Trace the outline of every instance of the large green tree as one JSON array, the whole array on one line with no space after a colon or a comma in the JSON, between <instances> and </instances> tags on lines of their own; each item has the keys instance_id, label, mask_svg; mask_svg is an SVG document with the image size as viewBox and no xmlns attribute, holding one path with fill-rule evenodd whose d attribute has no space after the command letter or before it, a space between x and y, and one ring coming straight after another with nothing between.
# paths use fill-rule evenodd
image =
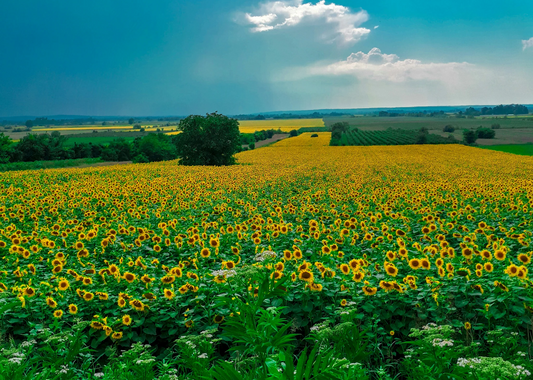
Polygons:
<instances>
[{"instance_id":1,"label":"large green tree","mask_svg":"<svg viewBox=\"0 0 533 380\"><path fill-rule=\"evenodd\" d=\"M193 115L181 120L178 126L178 131L182 132L174 136L173 141L176 147L178 157L181 165L230 165L235 163L234 153L238 152L241 143L239 129L239 125L237 120L215 112L205 116Z\"/></svg>"}]
</instances>

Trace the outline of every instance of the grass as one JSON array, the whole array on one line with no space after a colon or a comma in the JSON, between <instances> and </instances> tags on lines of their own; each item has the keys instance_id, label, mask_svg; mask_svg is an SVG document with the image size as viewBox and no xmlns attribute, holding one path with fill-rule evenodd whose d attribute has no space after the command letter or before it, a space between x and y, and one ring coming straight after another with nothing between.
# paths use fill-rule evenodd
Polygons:
<instances>
[{"instance_id":1,"label":"grass","mask_svg":"<svg viewBox=\"0 0 533 380\"><path fill-rule=\"evenodd\" d=\"M4 164L0 164L0 172L12 171L33 170L44 169L61 168L74 167L86 164L93 164L103 161L99 158L85 158L81 159L73 159L63 160L45 161L23 162L19 162Z\"/></svg>"},{"instance_id":2,"label":"grass","mask_svg":"<svg viewBox=\"0 0 533 380\"><path fill-rule=\"evenodd\" d=\"M533 156L533 144L508 144L504 145L482 146L480 148L492 150L502 152L510 153L520 155L524 155Z\"/></svg>"}]
</instances>

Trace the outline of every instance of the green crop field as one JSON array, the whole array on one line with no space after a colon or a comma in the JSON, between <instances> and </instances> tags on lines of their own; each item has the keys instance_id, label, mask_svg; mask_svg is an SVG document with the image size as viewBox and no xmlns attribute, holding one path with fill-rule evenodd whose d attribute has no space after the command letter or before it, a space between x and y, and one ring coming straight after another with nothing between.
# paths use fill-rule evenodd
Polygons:
<instances>
[{"instance_id":1,"label":"green crop field","mask_svg":"<svg viewBox=\"0 0 533 380\"><path fill-rule=\"evenodd\" d=\"M343 133L338 145L345 146L362 146L385 145L407 145L416 144L419 135L417 131L411 130L407 130L395 129L368 131L352 129ZM459 141L452 137L445 137L433 134L427 134L426 144L449 144L458 143Z\"/></svg>"},{"instance_id":2,"label":"green crop field","mask_svg":"<svg viewBox=\"0 0 533 380\"><path fill-rule=\"evenodd\" d=\"M510 153L521 155L526 155L533 156L533 144L524 144L520 145L516 144L508 144L506 145L481 146L481 148Z\"/></svg>"},{"instance_id":3,"label":"green crop field","mask_svg":"<svg viewBox=\"0 0 533 380\"><path fill-rule=\"evenodd\" d=\"M352 117L347 116L341 117L324 118L324 122L327 127L337 122L347 122L352 127L356 127L362 130L381 130L389 128L398 129L419 129L424 127L430 130L441 130L447 125L453 125L458 130L474 128L481 126L490 128L492 124L500 124L501 129L514 129L533 128L533 117L506 117L508 118L487 116L470 119L467 118L463 119L452 117L371 117L364 116L362 117Z\"/></svg>"}]
</instances>

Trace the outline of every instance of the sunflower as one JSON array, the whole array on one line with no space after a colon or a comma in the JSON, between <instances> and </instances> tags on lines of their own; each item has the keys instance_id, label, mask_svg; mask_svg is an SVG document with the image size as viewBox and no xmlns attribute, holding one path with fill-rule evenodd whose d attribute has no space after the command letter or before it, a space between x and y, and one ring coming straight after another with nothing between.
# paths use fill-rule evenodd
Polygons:
<instances>
[{"instance_id":1,"label":"sunflower","mask_svg":"<svg viewBox=\"0 0 533 380\"><path fill-rule=\"evenodd\" d=\"M46 304L51 308L55 308L57 307L57 303L53 298L49 297L47 297L46 300Z\"/></svg>"},{"instance_id":2,"label":"sunflower","mask_svg":"<svg viewBox=\"0 0 533 380\"><path fill-rule=\"evenodd\" d=\"M187 320L185 323L185 327L190 328L194 325L194 321L192 320Z\"/></svg>"},{"instance_id":3,"label":"sunflower","mask_svg":"<svg viewBox=\"0 0 533 380\"><path fill-rule=\"evenodd\" d=\"M127 314L122 317L122 321L123 325L129 326L132 322L132 318Z\"/></svg>"},{"instance_id":4,"label":"sunflower","mask_svg":"<svg viewBox=\"0 0 533 380\"><path fill-rule=\"evenodd\" d=\"M348 275L350 273L350 269L349 265L345 264L341 264L340 267L341 272L346 275Z\"/></svg>"},{"instance_id":5,"label":"sunflower","mask_svg":"<svg viewBox=\"0 0 533 380\"><path fill-rule=\"evenodd\" d=\"M90 325L92 329L98 330L103 329L104 325L101 322L97 321L92 321Z\"/></svg>"},{"instance_id":6,"label":"sunflower","mask_svg":"<svg viewBox=\"0 0 533 380\"><path fill-rule=\"evenodd\" d=\"M279 262L275 264L274 267L276 271L281 271L281 273L284 269L284 264L281 262ZM229 268L227 269L231 269L233 268Z\"/></svg>"},{"instance_id":7,"label":"sunflower","mask_svg":"<svg viewBox=\"0 0 533 380\"><path fill-rule=\"evenodd\" d=\"M85 292L83 296L83 298L85 301L89 301L93 300L94 296L94 294L90 292Z\"/></svg>"},{"instance_id":8,"label":"sunflower","mask_svg":"<svg viewBox=\"0 0 533 380\"><path fill-rule=\"evenodd\" d=\"M211 254L209 249L207 248L203 248L200 253L200 255L204 258L208 258L210 255Z\"/></svg>"},{"instance_id":9,"label":"sunflower","mask_svg":"<svg viewBox=\"0 0 533 380\"><path fill-rule=\"evenodd\" d=\"M430 261L426 258L422 258L424 259L420 260L420 264L423 269L428 270L430 269L431 265Z\"/></svg>"},{"instance_id":10,"label":"sunflower","mask_svg":"<svg viewBox=\"0 0 533 380\"><path fill-rule=\"evenodd\" d=\"M391 282L384 281L380 281L379 286L386 291L389 291L393 289L394 287L393 283Z\"/></svg>"},{"instance_id":11,"label":"sunflower","mask_svg":"<svg viewBox=\"0 0 533 380\"><path fill-rule=\"evenodd\" d=\"M344 307L347 305L347 301L348 300L345 299L341 300L340 304L343 308Z\"/></svg>"},{"instance_id":12,"label":"sunflower","mask_svg":"<svg viewBox=\"0 0 533 380\"><path fill-rule=\"evenodd\" d=\"M471 325L470 322L465 322L464 324L464 328L467 330L470 330L471 329Z\"/></svg>"},{"instance_id":13,"label":"sunflower","mask_svg":"<svg viewBox=\"0 0 533 380\"><path fill-rule=\"evenodd\" d=\"M510 264L506 269L504 272L508 274L510 277L514 277L517 276L518 272L518 266L517 266L514 264Z\"/></svg>"},{"instance_id":14,"label":"sunflower","mask_svg":"<svg viewBox=\"0 0 533 380\"><path fill-rule=\"evenodd\" d=\"M211 238L209 242L210 246L213 248L217 248L221 245L220 244L219 240L212 238Z\"/></svg>"},{"instance_id":15,"label":"sunflower","mask_svg":"<svg viewBox=\"0 0 533 380\"><path fill-rule=\"evenodd\" d=\"M363 288L362 289L365 295L370 296L375 295L377 291L377 288L368 286L363 286Z\"/></svg>"},{"instance_id":16,"label":"sunflower","mask_svg":"<svg viewBox=\"0 0 533 380\"><path fill-rule=\"evenodd\" d=\"M30 297L30 298L34 296L35 296L36 292L35 291L32 287L26 287L23 292L25 296Z\"/></svg>"},{"instance_id":17,"label":"sunflower","mask_svg":"<svg viewBox=\"0 0 533 380\"><path fill-rule=\"evenodd\" d=\"M276 279L281 279L279 278L283 277L283 272L281 271L277 271L277 270L273 272L272 271L271 278Z\"/></svg>"},{"instance_id":18,"label":"sunflower","mask_svg":"<svg viewBox=\"0 0 533 380\"><path fill-rule=\"evenodd\" d=\"M506 256L506 252L504 250L500 249L499 249L495 251L494 256L497 260L501 261L505 260Z\"/></svg>"},{"instance_id":19,"label":"sunflower","mask_svg":"<svg viewBox=\"0 0 533 380\"><path fill-rule=\"evenodd\" d=\"M385 266L385 271L386 271L388 275L395 277L398 273L398 269L392 264Z\"/></svg>"},{"instance_id":20,"label":"sunflower","mask_svg":"<svg viewBox=\"0 0 533 380\"><path fill-rule=\"evenodd\" d=\"M321 284L317 283L310 283L309 286L310 290L313 291L322 291L323 287Z\"/></svg>"},{"instance_id":21,"label":"sunflower","mask_svg":"<svg viewBox=\"0 0 533 380\"><path fill-rule=\"evenodd\" d=\"M122 308L126 306L126 300L124 298L120 297L119 296L117 304L121 308Z\"/></svg>"},{"instance_id":22,"label":"sunflower","mask_svg":"<svg viewBox=\"0 0 533 380\"><path fill-rule=\"evenodd\" d=\"M354 273L354 274L352 278L355 282L361 282L364 277L364 273L362 272L358 272Z\"/></svg>"},{"instance_id":23,"label":"sunflower","mask_svg":"<svg viewBox=\"0 0 533 380\"><path fill-rule=\"evenodd\" d=\"M481 292L482 295L484 292L484 290L482 286L478 284L474 285L473 284L472 289L479 291L480 292Z\"/></svg>"},{"instance_id":24,"label":"sunflower","mask_svg":"<svg viewBox=\"0 0 533 380\"><path fill-rule=\"evenodd\" d=\"M395 252L391 251L388 251L386 255L388 260L391 261L393 261L396 257L396 256Z\"/></svg>"},{"instance_id":25,"label":"sunflower","mask_svg":"<svg viewBox=\"0 0 533 380\"><path fill-rule=\"evenodd\" d=\"M164 297L168 299L168 300L172 300L175 296L175 293L170 289L164 289Z\"/></svg>"},{"instance_id":26,"label":"sunflower","mask_svg":"<svg viewBox=\"0 0 533 380\"><path fill-rule=\"evenodd\" d=\"M123 278L129 283L132 283L137 277L134 273L126 272L125 272L122 277Z\"/></svg>"},{"instance_id":27,"label":"sunflower","mask_svg":"<svg viewBox=\"0 0 533 380\"><path fill-rule=\"evenodd\" d=\"M471 248L466 247L462 249L462 254L465 258L470 259L472 256L474 252L473 251Z\"/></svg>"},{"instance_id":28,"label":"sunflower","mask_svg":"<svg viewBox=\"0 0 533 380\"><path fill-rule=\"evenodd\" d=\"M64 291L68 289L69 289L70 285L67 279L61 279L58 284L58 286L59 290Z\"/></svg>"},{"instance_id":29,"label":"sunflower","mask_svg":"<svg viewBox=\"0 0 533 380\"><path fill-rule=\"evenodd\" d=\"M213 318L213 322L217 324L219 324L223 322L224 320L224 316L216 315Z\"/></svg>"},{"instance_id":30,"label":"sunflower","mask_svg":"<svg viewBox=\"0 0 533 380\"><path fill-rule=\"evenodd\" d=\"M74 244L74 248L78 250L78 251L84 249L84 243L79 241Z\"/></svg>"},{"instance_id":31,"label":"sunflower","mask_svg":"<svg viewBox=\"0 0 533 380\"><path fill-rule=\"evenodd\" d=\"M130 306L131 306L138 311L144 311L145 306L142 301L134 299L129 302Z\"/></svg>"},{"instance_id":32,"label":"sunflower","mask_svg":"<svg viewBox=\"0 0 533 380\"><path fill-rule=\"evenodd\" d=\"M481 256L483 260L491 260L492 258L492 254L487 250L483 250L480 252L480 256Z\"/></svg>"},{"instance_id":33,"label":"sunflower","mask_svg":"<svg viewBox=\"0 0 533 380\"><path fill-rule=\"evenodd\" d=\"M349 262L349 266L354 270L357 270L359 267L360 266L358 260L354 259L353 259Z\"/></svg>"},{"instance_id":34,"label":"sunflower","mask_svg":"<svg viewBox=\"0 0 533 380\"><path fill-rule=\"evenodd\" d=\"M298 279L305 281L309 283L312 283L314 279L314 276L312 272L306 269L301 271L298 277L300 278Z\"/></svg>"},{"instance_id":35,"label":"sunflower","mask_svg":"<svg viewBox=\"0 0 533 380\"><path fill-rule=\"evenodd\" d=\"M418 259L414 258L414 259L409 260L409 266L414 270L416 270L420 268L421 266L421 261Z\"/></svg>"},{"instance_id":36,"label":"sunflower","mask_svg":"<svg viewBox=\"0 0 533 380\"><path fill-rule=\"evenodd\" d=\"M88 277L84 277L82 281L84 285L91 285L93 283L92 279Z\"/></svg>"},{"instance_id":37,"label":"sunflower","mask_svg":"<svg viewBox=\"0 0 533 380\"><path fill-rule=\"evenodd\" d=\"M226 261L225 264L226 268L230 270L235 268L236 265L235 262L230 260L231 261ZM281 269L279 269L275 268L278 270L283 270L283 267L284 269L283 263L278 263L281 264Z\"/></svg>"},{"instance_id":38,"label":"sunflower","mask_svg":"<svg viewBox=\"0 0 533 380\"><path fill-rule=\"evenodd\" d=\"M522 253L523 254L519 254L517 258L518 258L518 260L522 262L522 263L526 265L530 263L531 262L531 258L527 255Z\"/></svg>"},{"instance_id":39,"label":"sunflower","mask_svg":"<svg viewBox=\"0 0 533 380\"><path fill-rule=\"evenodd\" d=\"M169 284L171 284L175 282L175 277L171 275L167 275L161 278L161 282L168 285Z\"/></svg>"},{"instance_id":40,"label":"sunflower","mask_svg":"<svg viewBox=\"0 0 533 380\"><path fill-rule=\"evenodd\" d=\"M111 336L112 339L115 340L120 340L123 336L123 332L113 332L113 334Z\"/></svg>"},{"instance_id":41,"label":"sunflower","mask_svg":"<svg viewBox=\"0 0 533 380\"><path fill-rule=\"evenodd\" d=\"M74 315L77 314L78 310L78 307L74 304L70 304L68 308L69 308L69 313Z\"/></svg>"},{"instance_id":42,"label":"sunflower","mask_svg":"<svg viewBox=\"0 0 533 380\"><path fill-rule=\"evenodd\" d=\"M63 316L63 311L61 310L55 310L53 314L54 318L59 319Z\"/></svg>"}]
</instances>

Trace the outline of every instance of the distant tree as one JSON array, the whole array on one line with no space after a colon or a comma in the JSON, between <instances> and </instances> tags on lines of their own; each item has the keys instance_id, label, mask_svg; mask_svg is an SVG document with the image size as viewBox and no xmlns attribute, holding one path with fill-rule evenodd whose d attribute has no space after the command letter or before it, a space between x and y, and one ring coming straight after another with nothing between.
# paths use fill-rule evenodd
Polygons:
<instances>
[{"instance_id":1,"label":"distant tree","mask_svg":"<svg viewBox=\"0 0 533 380\"><path fill-rule=\"evenodd\" d=\"M455 127L452 125L446 125L443 130L445 132L449 132L451 133L455 131Z\"/></svg>"},{"instance_id":2,"label":"distant tree","mask_svg":"<svg viewBox=\"0 0 533 380\"><path fill-rule=\"evenodd\" d=\"M491 129L496 130L494 129L499 129L501 128L500 124L496 123L494 124L492 124Z\"/></svg>"},{"instance_id":3,"label":"distant tree","mask_svg":"<svg viewBox=\"0 0 533 380\"><path fill-rule=\"evenodd\" d=\"M416 144L427 144L428 140L428 130L426 127L421 127L417 135Z\"/></svg>"},{"instance_id":4,"label":"distant tree","mask_svg":"<svg viewBox=\"0 0 533 380\"><path fill-rule=\"evenodd\" d=\"M234 155L238 150L241 141L239 129L239 124L237 120L215 112L205 116L193 115L187 117L179 122L178 129L182 133L175 135L172 139L177 151L177 155L180 159L180 164L185 165L230 165L235 163Z\"/></svg>"},{"instance_id":5,"label":"distant tree","mask_svg":"<svg viewBox=\"0 0 533 380\"><path fill-rule=\"evenodd\" d=\"M477 132L474 130L466 130L466 128L463 132L463 140L465 144L471 145L475 143L478 137Z\"/></svg>"},{"instance_id":6,"label":"distant tree","mask_svg":"<svg viewBox=\"0 0 533 380\"><path fill-rule=\"evenodd\" d=\"M31 129L34 125L33 121L31 120L27 120L25 123L26 127Z\"/></svg>"},{"instance_id":7,"label":"distant tree","mask_svg":"<svg viewBox=\"0 0 533 380\"><path fill-rule=\"evenodd\" d=\"M251 150L255 149L255 143L251 143L248 145L248 149Z\"/></svg>"},{"instance_id":8,"label":"distant tree","mask_svg":"<svg viewBox=\"0 0 533 380\"><path fill-rule=\"evenodd\" d=\"M0 164L4 164L10 161L10 158L12 154L12 146L13 142L11 138L3 133L0 133Z\"/></svg>"},{"instance_id":9,"label":"distant tree","mask_svg":"<svg viewBox=\"0 0 533 380\"><path fill-rule=\"evenodd\" d=\"M161 161L175 159L176 157L176 148L172 143L170 136L161 133L157 134L150 134L142 138L137 138L134 142L134 156L140 155L144 156L149 162L156 161Z\"/></svg>"},{"instance_id":10,"label":"distant tree","mask_svg":"<svg viewBox=\"0 0 533 380\"><path fill-rule=\"evenodd\" d=\"M104 126L108 125L107 124L106 120L105 122L104 120L101 125Z\"/></svg>"},{"instance_id":11,"label":"distant tree","mask_svg":"<svg viewBox=\"0 0 533 380\"><path fill-rule=\"evenodd\" d=\"M135 118L131 118L128 120L128 124L133 124L135 120L133 119Z\"/></svg>"},{"instance_id":12,"label":"distant tree","mask_svg":"<svg viewBox=\"0 0 533 380\"><path fill-rule=\"evenodd\" d=\"M338 123L334 123L331 127L331 134L332 132L331 139L334 140L340 140L343 133L347 131L350 125L346 122L336 122Z\"/></svg>"},{"instance_id":13,"label":"distant tree","mask_svg":"<svg viewBox=\"0 0 533 380\"><path fill-rule=\"evenodd\" d=\"M476 131L477 132L477 136L478 138L487 139L491 139L495 137L495 130L493 129L479 127Z\"/></svg>"},{"instance_id":14,"label":"distant tree","mask_svg":"<svg viewBox=\"0 0 533 380\"><path fill-rule=\"evenodd\" d=\"M140 124L134 124L133 127L133 129L141 129L142 128Z\"/></svg>"},{"instance_id":15,"label":"distant tree","mask_svg":"<svg viewBox=\"0 0 533 380\"><path fill-rule=\"evenodd\" d=\"M127 161L131 160L133 156L132 153L132 149L131 144L121 137L120 139L116 139L112 141L109 145L102 150L101 154L101 158L106 161Z\"/></svg>"},{"instance_id":16,"label":"distant tree","mask_svg":"<svg viewBox=\"0 0 533 380\"><path fill-rule=\"evenodd\" d=\"M313 138L318 137L318 134L315 133L310 136Z\"/></svg>"},{"instance_id":17,"label":"distant tree","mask_svg":"<svg viewBox=\"0 0 533 380\"><path fill-rule=\"evenodd\" d=\"M298 136L298 131L294 129L290 131L289 136L290 137L294 137Z\"/></svg>"}]
</instances>

